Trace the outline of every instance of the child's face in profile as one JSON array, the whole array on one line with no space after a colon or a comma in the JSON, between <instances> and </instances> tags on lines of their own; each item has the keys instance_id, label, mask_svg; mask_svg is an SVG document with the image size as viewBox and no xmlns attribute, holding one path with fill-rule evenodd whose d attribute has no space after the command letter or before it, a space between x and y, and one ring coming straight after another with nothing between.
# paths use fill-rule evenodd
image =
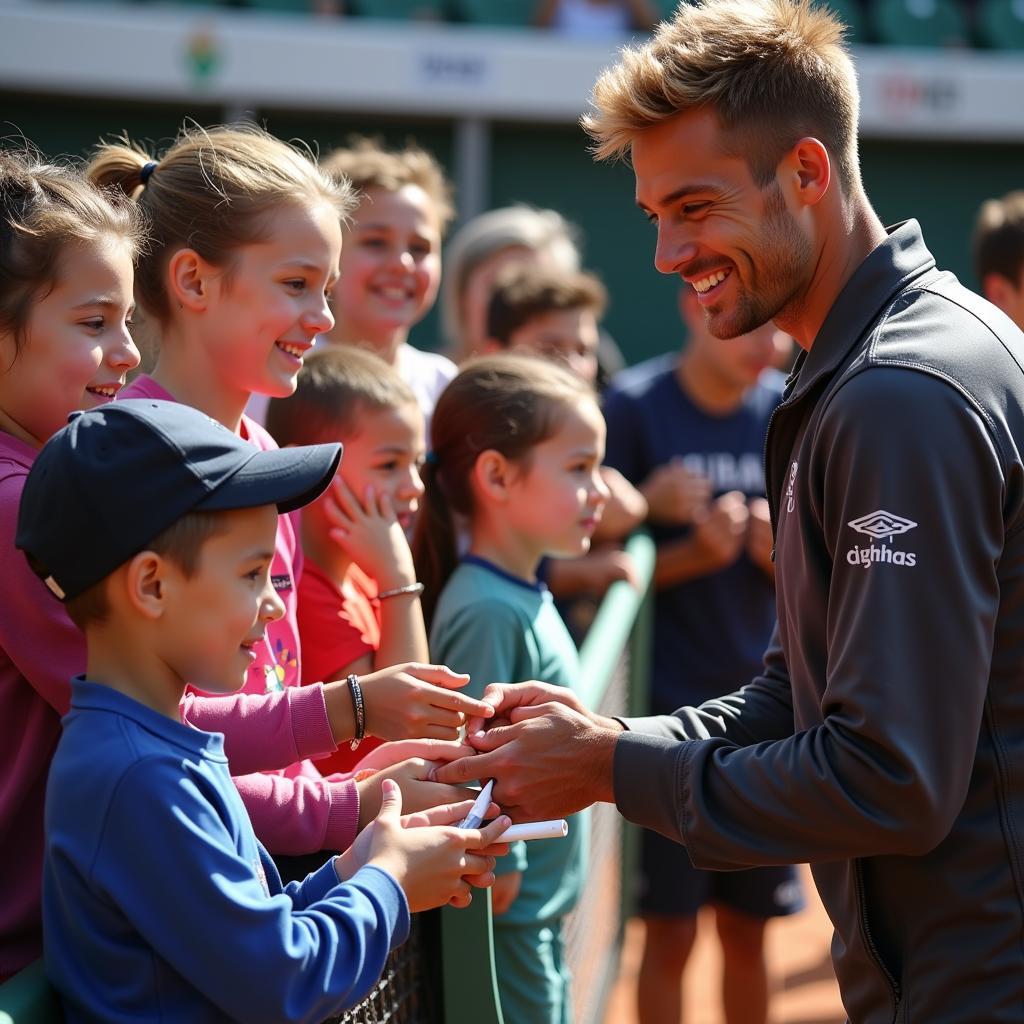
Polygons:
<instances>
[{"instance_id":1,"label":"child's face in profile","mask_svg":"<svg viewBox=\"0 0 1024 1024\"><path fill-rule=\"evenodd\" d=\"M34 303L19 352L15 353L14 338L0 334L0 409L32 438L41 444L66 423L70 413L109 402L124 384L126 373L141 360L128 330L127 321L134 307L132 258L129 249L115 238L103 242L70 244L61 255L57 284Z\"/></svg>"},{"instance_id":2,"label":"child's face in profile","mask_svg":"<svg viewBox=\"0 0 1024 1024\"><path fill-rule=\"evenodd\" d=\"M165 607L160 637L163 658L181 680L213 693L232 693L242 686L260 645L266 643L266 625L283 616L285 608L270 582L270 566L274 554L278 515L274 505L219 513L223 520L217 531L204 542L194 574L187 576L178 566L169 562L164 586Z\"/></svg>"},{"instance_id":3,"label":"child's face in profile","mask_svg":"<svg viewBox=\"0 0 1024 1024\"><path fill-rule=\"evenodd\" d=\"M334 322L328 306L327 294L336 279L341 247L341 230L338 215L327 203L315 206L281 206L266 218L266 241L245 245L236 251L229 266L218 272L201 325L218 383L229 391L284 397L295 391L297 374L317 335L330 330Z\"/></svg>"},{"instance_id":4,"label":"child's face in profile","mask_svg":"<svg viewBox=\"0 0 1024 1024\"><path fill-rule=\"evenodd\" d=\"M333 309L349 340L373 344L384 340L397 331L406 330L423 318L435 302L440 281L441 228L434 202L421 187L409 183L394 192L372 187L361 203L346 234L341 260L339 280L333 291Z\"/></svg>"},{"instance_id":5,"label":"child's face in profile","mask_svg":"<svg viewBox=\"0 0 1024 1024\"><path fill-rule=\"evenodd\" d=\"M599 340L598 324L593 311L586 308L554 310L536 316L513 333L509 340L509 349L536 354L544 358L559 362L591 386L595 384L598 367L597 355Z\"/></svg>"},{"instance_id":6,"label":"child's face in profile","mask_svg":"<svg viewBox=\"0 0 1024 1024\"><path fill-rule=\"evenodd\" d=\"M598 471L604 456L606 431L604 419L595 402L589 399L580 399L561 414L558 428L552 436L531 450L530 458L512 478L505 520L518 534L532 543L539 555L571 557L587 553L609 493Z\"/></svg>"},{"instance_id":7,"label":"child's face in profile","mask_svg":"<svg viewBox=\"0 0 1024 1024\"><path fill-rule=\"evenodd\" d=\"M425 437L423 416L418 406L412 403L404 406L379 409L366 409L358 414L359 432L347 438L339 474L351 490L362 500L371 485L378 495L387 494L404 531L411 527L424 489L419 471L425 454Z\"/></svg>"}]
</instances>

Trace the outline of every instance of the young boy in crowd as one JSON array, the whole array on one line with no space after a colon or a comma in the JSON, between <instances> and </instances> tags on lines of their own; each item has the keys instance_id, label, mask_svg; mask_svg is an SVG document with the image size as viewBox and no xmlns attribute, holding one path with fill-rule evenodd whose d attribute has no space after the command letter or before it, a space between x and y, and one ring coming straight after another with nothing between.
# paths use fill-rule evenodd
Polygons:
<instances>
[{"instance_id":1,"label":"young boy in crowd","mask_svg":"<svg viewBox=\"0 0 1024 1024\"><path fill-rule=\"evenodd\" d=\"M1024 330L1024 191L1018 190L999 198L988 199L982 205L977 215L972 242L972 249L975 273L983 295L1002 310L1020 327Z\"/></svg>"},{"instance_id":2,"label":"young boy in crowd","mask_svg":"<svg viewBox=\"0 0 1024 1024\"><path fill-rule=\"evenodd\" d=\"M415 395L396 370L374 353L352 347L328 347L307 358L293 395L270 401L266 427L281 447L343 441L346 456L330 491L302 512L300 533L305 565L298 591L298 622L305 679L329 681L372 672L378 666L430 661L417 581L406 536L424 490L418 471L425 454L424 418ZM366 689L366 731L374 737L391 735L382 721L394 703L385 688ZM379 742L371 739L355 749L345 743L337 752L317 762L323 772L349 771ZM423 735L431 736L426 722Z\"/></svg>"},{"instance_id":3,"label":"young boy in crowd","mask_svg":"<svg viewBox=\"0 0 1024 1024\"><path fill-rule=\"evenodd\" d=\"M775 616L771 531L763 477L763 452L768 419L781 398L782 377L770 368L776 355L774 326L770 323L750 333L723 341L710 333L693 287L680 292L680 310L688 332L686 348L624 371L606 397L607 459L642 489L649 503L649 521L657 544L650 713L663 714L687 704L698 704L757 674ZM694 869L684 848L647 829L642 837L640 910L647 928L639 979L638 1017L641 1024L674 1024L681 1020L680 989L682 974L695 939L697 910L713 903L723 954L723 1010L727 1024L765 1024L769 1004L763 934L768 919L793 912L801 906L799 885L792 866L721 872Z\"/></svg>"},{"instance_id":4,"label":"young boy in crowd","mask_svg":"<svg viewBox=\"0 0 1024 1024\"><path fill-rule=\"evenodd\" d=\"M390 949L405 939L411 911L469 900L469 886L493 881L491 855L508 849L490 842L509 822L505 817L481 832L447 827L471 806L437 808L402 821L398 786L387 780L382 811L350 849L301 881L283 887L273 862L257 840L229 773L221 736L182 725L178 707L188 680L213 693L241 688L268 624L285 612L270 579L278 516L305 504L327 488L340 458L340 445L261 451L198 411L183 405L152 400L126 400L77 415L45 444L25 482L16 545L87 636L87 674L74 680L71 705L53 761L47 791L43 918L47 976L62 995L68 1022L121 1020L204 1021L228 1019L318 1022L357 1002L375 985Z\"/></svg>"},{"instance_id":5,"label":"young boy in crowd","mask_svg":"<svg viewBox=\"0 0 1024 1024\"><path fill-rule=\"evenodd\" d=\"M607 291L594 274L556 269L548 265L522 262L509 265L496 277L488 304L486 353L514 350L560 362L590 386L595 388L598 372L599 323L607 304ZM614 467L602 466L601 473L610 497L594 536L592 550L580 558L544 561L542 573L574 638L579 642L595 612L597 602L611 584L618 580L636 581L635 565L619 544L647 515L645 498Z\"/></svg>"}]
</instances>

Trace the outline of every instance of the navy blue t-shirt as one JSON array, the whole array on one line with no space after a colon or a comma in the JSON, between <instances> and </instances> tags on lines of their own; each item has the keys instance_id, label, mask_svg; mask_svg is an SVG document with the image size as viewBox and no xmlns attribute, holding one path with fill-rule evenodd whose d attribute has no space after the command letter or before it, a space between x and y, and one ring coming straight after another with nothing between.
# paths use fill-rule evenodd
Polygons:
<instances>
[{"instance_id":1,"label":"navy blue t-shirt","mask_svg":"<svg viewBox=\"0 0 1024 1024\"><path fill-rule=\"evenodd\" d=\"M738 489L751 497L764 495L763 452L769 417L781 399L784 377L770 370L746 394L740 408L727 416L713 416L696 407L680 386L676 374L679 355L671 352L620 373L606 396L604 409L608 430L606 462L638 486L653 470L679 456L687 467L710 478L715 496ZM655 599L651 697L651 713L664 713L736 690L758 674L775 619L774 585L767 575L742 554L734 564L719 572L659 590ZM689 527L654 525L651 531L658 544L686 537Z\"/></svg>"}]
</instances>

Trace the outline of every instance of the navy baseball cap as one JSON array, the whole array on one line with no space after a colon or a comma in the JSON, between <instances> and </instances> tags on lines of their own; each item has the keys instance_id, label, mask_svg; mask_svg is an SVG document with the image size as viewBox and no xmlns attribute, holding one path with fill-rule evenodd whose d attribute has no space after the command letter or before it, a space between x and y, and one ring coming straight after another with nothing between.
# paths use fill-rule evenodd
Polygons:
<instances>
[{"instance_id":1,"label":"navy baseball cap","mask_svg":"<svg viewBox=\"0 0 1024 1024\"><path fill-rule=\"evenodd\" d=\"M72 415L67 425L50 438L39 453L26 480L20 503L16 543L52 592L63 601L77 596L118 568L187 513L194 511L223 511L275 504L282 514L311 502L327 488L340 462L342 446L337 443L268 450L259 449L198 410L175 402L128 398Z\"/></svg>"}]
</instances>

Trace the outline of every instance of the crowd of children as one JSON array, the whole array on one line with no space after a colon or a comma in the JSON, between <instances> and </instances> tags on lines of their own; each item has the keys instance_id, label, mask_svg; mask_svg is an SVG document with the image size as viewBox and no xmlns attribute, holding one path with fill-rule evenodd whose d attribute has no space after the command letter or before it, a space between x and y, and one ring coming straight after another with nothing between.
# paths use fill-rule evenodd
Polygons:
<instances>
[{"instance_id":1,"label":"crowd of children","mask_svg":"<svg viewBox=\"0 0 1024 1024\"><path fill-rule=\"evenodd\" d=\"M771 599L758 474L735 452L735 475L664 465L705 443L687 435L645 455L626 415L634 385L611 392L608 467L600 394L621 362L600 322L608 297L599 279L582 271L574 231L557 213L513 206L465 223L450 244L442 293L441 244L455 209L438 162L414 146L391 152L364 138L320 160L255 128L187 129L161 154L126 141L100 146L82 171L24 151L0 153L0 561L8 584L0 608L0 826L11 854L0 880L0 980L42 956L69 1019L319 1021L357 1003L376 984L388 952L407 935L410 911L468 903L475 887L492 888L497 976L506 1021L563 1024L573 1018L561 923L585 890L587 815L572 820L566 841L502 844L509 821L492 803L485 828L457 828L476 793L432 781L435 764L467 754L460 727L493 710L479 699L488 683L538 679L572 688L580 685L576 640L587 624L579 608L616 581L637 579L621 541L646 519L669 524L663 556L728 534L729 555L659 571L666 609L715 613L701 593L675 594L679 582L713 574L705 590L725 598L727 569L745 552L743 585ZM679 377L694 417L743 419L743 441L753 441L777 392L759 389L760 351L735 370L727 409L706 408ZM408 334L441 295L452 360L412 347ZM757 615L741 637L751 650L766 643L771 614ZM744 516L728 512L742 490Z\"/></svg>"}]
</instances>

